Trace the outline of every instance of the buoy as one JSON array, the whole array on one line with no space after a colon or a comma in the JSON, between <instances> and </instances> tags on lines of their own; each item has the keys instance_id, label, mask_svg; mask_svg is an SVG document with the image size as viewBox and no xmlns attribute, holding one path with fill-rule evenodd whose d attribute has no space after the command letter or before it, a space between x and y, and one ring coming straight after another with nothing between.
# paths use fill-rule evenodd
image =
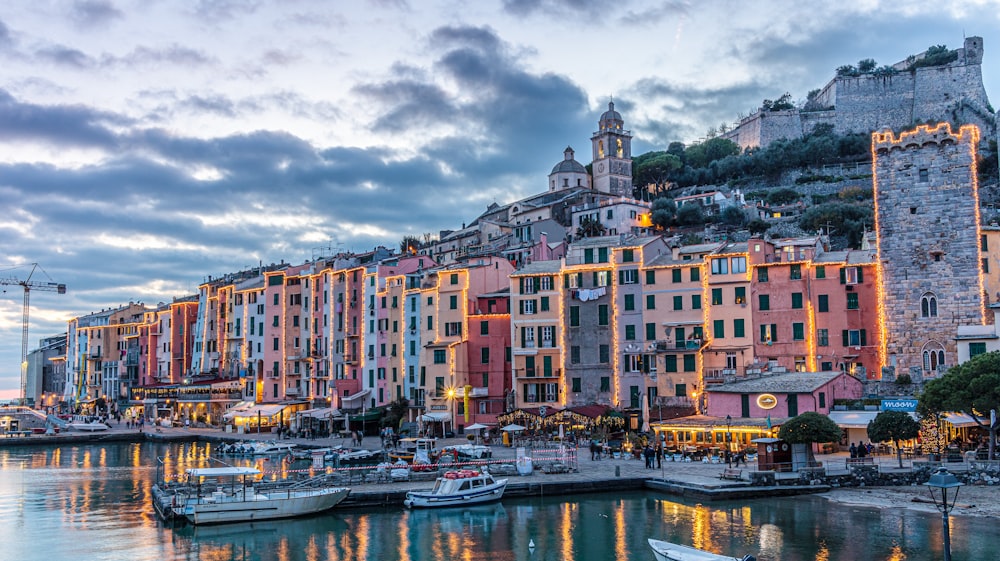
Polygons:
<instances>
[{"instance_id":1,"label":"buoy","mask_svg":"<svg viewBox=\"0 0 1000 561\"><path fill-rule=\"evenodd\" d=\"M533 539L529 539L529 543L528 547L532 549L535 548L535 543L534 545Z\"/></svg>"}]
</instances>

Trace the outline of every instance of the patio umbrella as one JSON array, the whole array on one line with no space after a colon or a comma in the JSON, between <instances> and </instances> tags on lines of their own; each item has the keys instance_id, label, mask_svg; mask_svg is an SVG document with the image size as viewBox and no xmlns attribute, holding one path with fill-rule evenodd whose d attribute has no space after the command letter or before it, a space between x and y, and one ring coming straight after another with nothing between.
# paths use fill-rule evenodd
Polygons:
<instances>
[{"instance_id":1,"label":"patio umbrella","mask_svg":"<svg viewBox=\"0 0 1000 561\"><path fill-rule=\"evenodd\" d=\"M642 430L648 431L650 427L649 423L650 421L649 405L647 399L642 399L642 406L641 410L642 418L642 426L639 428Z\"/></svg>"},{"instance_id":2,"label":"patio umbrella","mask_svg":"<svg viewBox=\"0 0 1000 561\"><path fill-rule=\"evenodd\" d=\"M519 425L515 424L511 424L506 426L500 430L508 432L513 432L522 431L526 429L526 427Z\"/></svg>"},{"instance_id":3,"label":"patio umbrella","mask_svg":"<svg viewBox=\"0 0 1000 561\"><path fill-rule=\"evenodd\" d=\"M465 427L465 430L480 430L490 428L486 425L485 425L478 423L476 423Z\"/></svg>"}]
</instances>

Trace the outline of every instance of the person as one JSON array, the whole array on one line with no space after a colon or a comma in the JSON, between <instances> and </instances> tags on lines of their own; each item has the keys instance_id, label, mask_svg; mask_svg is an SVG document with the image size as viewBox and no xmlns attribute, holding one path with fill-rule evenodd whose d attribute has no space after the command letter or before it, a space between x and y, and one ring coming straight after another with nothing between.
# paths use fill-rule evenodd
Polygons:
<instances>
[{"instance_id":1,"label":"person","mask_svg":"<svg viewBox=\"0 0 1000 561\"><path fill-rule=\"evenodd\" d=\"M863 442L859 442L859 446L856 449L856 458L863 458L867 456L867 450L866 446Z\"/></svg>"},{"instance_id":2,"label":"person","mask_svg":"<svg viewBox=\"0 0 1000 561\"><path fill-rule=\"evenodd\" d=\"M657 445L655 451L656 465L657 469L662 469L662 462L664 454L663 453L663 449L661 445Z\"/></svg>"},{"instance_id":3,"label":"person","mask_svg":"<svg viewBox=\"0 0 1000 561\"><path fill-rule=\"evenodd\" d=\"M357 432L355 431L351 431L351 442L352 446L356 445L358 440L357 437Z\"/></svg>"},{"instance_id":4,"label":"person","mask_svg":"<svg viewBox=\"0 0 1000 561\"><path fill-rule=\"evenodd\" d=\"M590 441L590 446L591 460L593 461L597 459L598 459L598 448L596 442L593 440Z\"/></svg>"},{"instance_id":5,"label":"person","mask_svg":"<svg viewBox=\"0 0 1000 561\"><path fill-rule=\"evenodd\" d=\"M858 449L855 444L854 442L851 442L849 449L850 458L857 458L858 456Z\"/></svg>"}]
</instances>

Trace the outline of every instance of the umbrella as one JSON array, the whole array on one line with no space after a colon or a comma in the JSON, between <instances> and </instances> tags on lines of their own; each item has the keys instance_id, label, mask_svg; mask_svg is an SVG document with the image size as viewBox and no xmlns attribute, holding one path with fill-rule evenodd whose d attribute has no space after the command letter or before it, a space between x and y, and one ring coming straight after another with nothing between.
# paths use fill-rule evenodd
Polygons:
<instances>
[{"instance_id":1,"label":"umbrella","mask_svg":"<svg viewBox=\"0 0 1000 561\"><path fill-rule=\"evenodd\" d=\"M515 424L511 424L506 426L501 429L503 431L512 432L521 431L526 429L526 427L519 425Z\"/></svg>"},{"instance_id":2,"label":"umbrella","mask_svg":"<svg viewBox=\"0 0 1000 561\"><path fill-rule=\"evenodd\" d=\"M476 423L465 427L465 430L480 430L490 428L486 425L485 425L478 423Z\"/></svg>"},{"instance_id":3,"label":"umbrella","mask_svg":"<svg viewBox=\"0 0 1000 561\"><path fill-rule=\"evenodd\" d=\"M642 425L641 429L648 431L650 427L649 420L650 422L649 413L649 405L647 399L642 399L642 410L641 408L642 416Z\"/></svg>"}]
</instances>

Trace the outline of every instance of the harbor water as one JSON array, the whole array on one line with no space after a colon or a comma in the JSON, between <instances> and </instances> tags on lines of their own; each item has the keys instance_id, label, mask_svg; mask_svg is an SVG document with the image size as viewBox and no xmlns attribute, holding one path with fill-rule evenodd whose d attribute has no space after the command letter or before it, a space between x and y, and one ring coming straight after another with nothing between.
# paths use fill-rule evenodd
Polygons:
<instances>
[{"instance_id":1,"label":"harbor water","mask_svg":"<svg viewBox=\"0 0 1000 561\"><path fill-rule=\"evenodd\" d=\"M205 466L214 445L202 443L141 443L0 449L0 559L23 561L155 560L340 561L433 561L512 560L537 561L653 561L646 538L662 539L736 556L753 553L760 561L833 561L840 560L929 561L943 558L940 516L904 510L843 506L813 496L700 504L650 491L510 499L498 504L468 508L408 512L398 507L359 510L337 509L317 516L281 521L202 527L171 527L158 520L150 506L150 488L156 477L156 457L164 457L168 472L178 473L189 467ZM1000 540L996 539L996 519L952 517L952 550L955 561L1000 560ZM269 462L258 460L265 469L271 469Z\"/></svg>"}]
</instances>

